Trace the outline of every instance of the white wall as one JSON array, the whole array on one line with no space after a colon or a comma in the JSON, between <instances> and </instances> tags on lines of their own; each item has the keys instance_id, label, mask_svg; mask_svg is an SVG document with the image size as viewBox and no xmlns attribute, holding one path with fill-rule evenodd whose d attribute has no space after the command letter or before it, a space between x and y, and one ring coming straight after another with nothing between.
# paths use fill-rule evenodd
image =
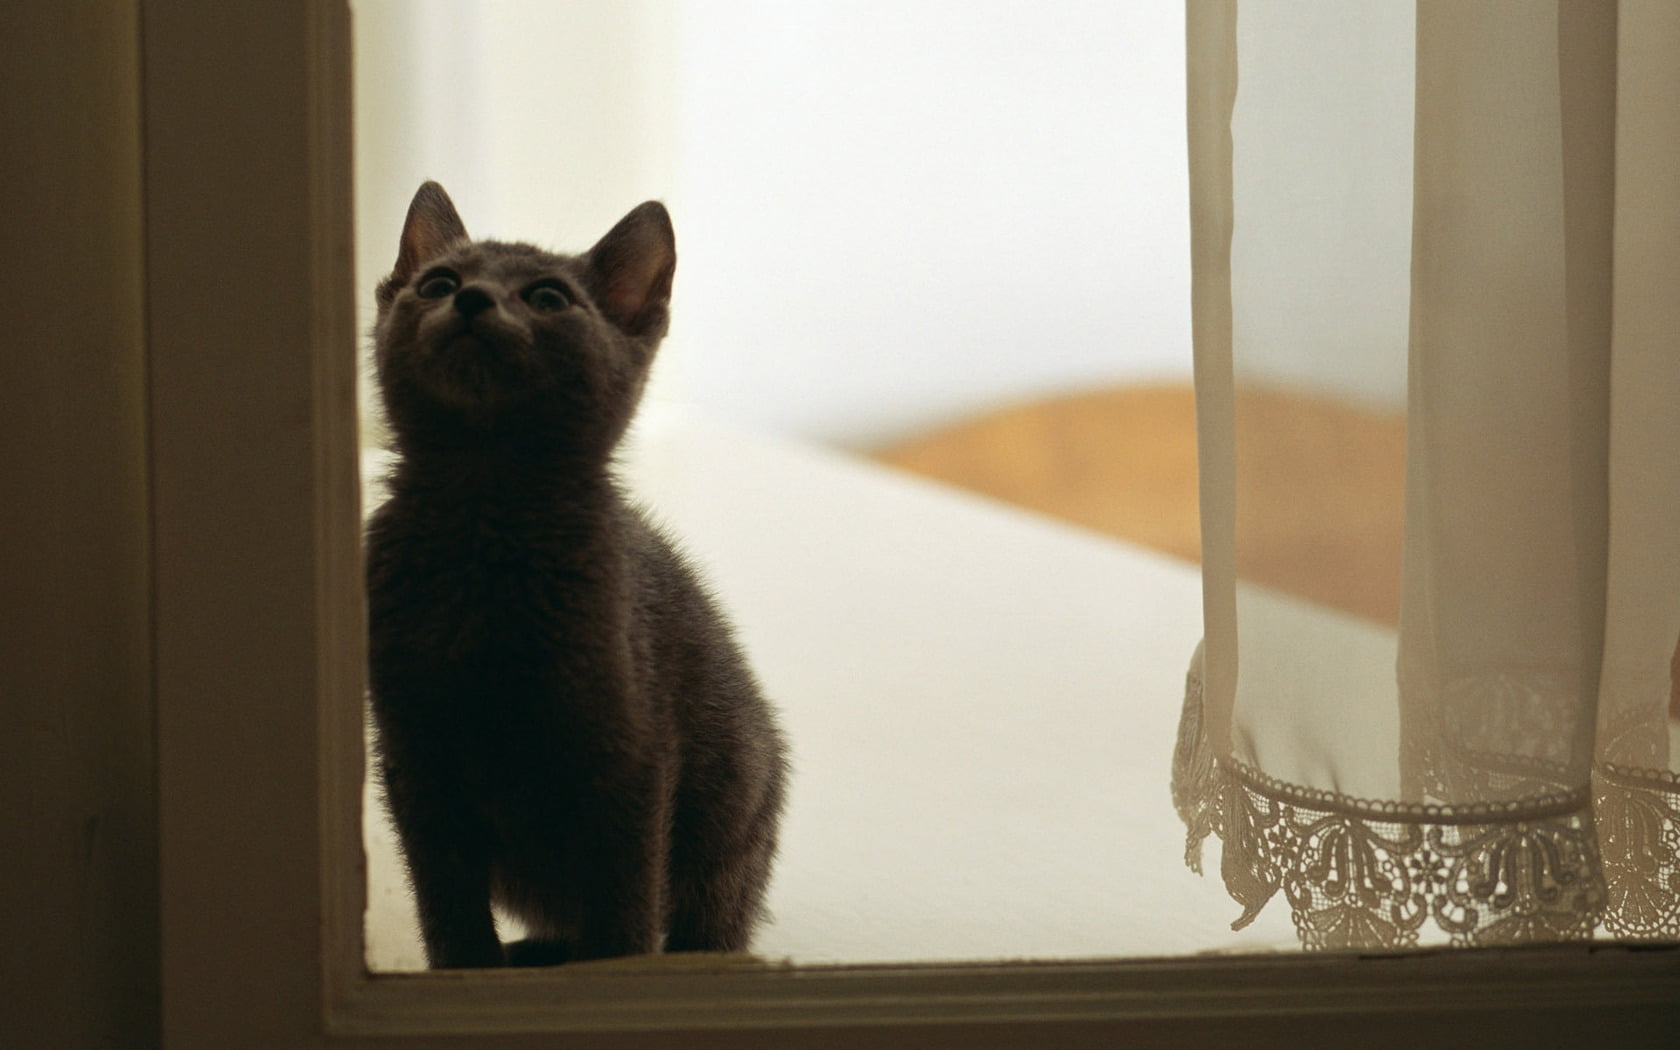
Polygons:
<instances>
[{"instance_id":1,"label":"white wall","mask_svg":"<svg viewBox=\"0 0 1680 1050\"><path fill-rule=\"evenodd\" d=\"M475 237L527 240L561 250L584 249L635 204L651 197L670 197L675 187L677 3L673 0L616 0L611 4L533 0L354 0L358 267L365 308L371 311L371 288L394 262L401 221L420 181L434 177L447 187Z\"/></svg>"},{"instance_id":2,"label":"white wall","mask_svg":"<svg viewBox=\"0 0 1680 1050\"><path fill-rule=\"evenodd\" d=\"M1189 344L1182 10L1174 3L870 0L788 3L769 0L646 0L612 5L511 0L358 0L358 181L364 289L388 268L406 200L423 176L445 181L475 235L512 237L581 250L638 200L661 196L672 206L680 247L674 323L653 394L740 424L849 445L876 443L1018 398L1100 382L1189 375Z\"/></svg>"},{"instance_id":3,"label":"white wall","mask_svg":"<svg viewBox=\"0 0 1680 1050\"><path fill-rule=\"evenodd\" d=\"M1026 395L1126 377L1189 372L1187 192L1185 170L1182 13L1175 4L1072 0L1029 4L885 0L820 4L743 2L684 5L680 189L686 272L678 335L694 352L682 360L682 389L697 405L783 431L849 443L878 441Z\"/></svg>"}]
</instances>

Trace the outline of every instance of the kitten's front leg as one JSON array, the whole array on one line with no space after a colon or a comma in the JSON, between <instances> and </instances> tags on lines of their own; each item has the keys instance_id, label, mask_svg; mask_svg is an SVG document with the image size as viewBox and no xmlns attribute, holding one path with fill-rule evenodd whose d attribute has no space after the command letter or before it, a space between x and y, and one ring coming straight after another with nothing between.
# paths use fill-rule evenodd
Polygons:
<instances>
[{"instance_id":1,"label":"kitten's front leg","mask_svg":"<svg viewBox=\"0 0 1680 1050\"><path fill-rule=\"evenodd\" d=\"M601 806L591 821L590 837L595 844L588 861L587 890L575 958L591 959L659 952L665 918L667 843L664 793L656 783L629 791L621 791L611 804Z\"/></svg>"},{"instance_id":2,"label":"kitten's front leg","mask_svg":"<svg viewBox=\"0 0 1680 1050\"><path fill-rule=\"evenodd\" d=\"M505 954L497 936L490 904L490 856L485 831L464 814L458 794L438 789L435 785L414 783L414 778L396 776L388 765L385 770L387 800L397 829L414 894L429 967L434 969L499 967L506 964Z\"/></svg>"},{"instance_id":3,"label":"kitten's front leg","mask_svg":"<svg viewBox=\"0 0 1680 1050\"><path fill-rule=\"evenodd\" d=\"M429 966L434 969L499 967L507 964L504 950L498 939L489 902L489 882L487 866L482 873L466 870L456 865L443 866L432 864L426 876L414 875L414 884L422 934Z\"/></svg>"}]
</instances>

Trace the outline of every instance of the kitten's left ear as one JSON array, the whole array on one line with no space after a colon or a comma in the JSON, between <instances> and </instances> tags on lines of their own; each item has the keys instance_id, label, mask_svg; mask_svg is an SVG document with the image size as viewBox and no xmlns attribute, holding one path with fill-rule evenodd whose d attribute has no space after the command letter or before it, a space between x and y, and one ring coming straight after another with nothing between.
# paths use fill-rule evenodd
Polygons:
<instances>
[{"instance_id":1,"label":"kitten's left ear","mask_svg":"<svg viewBox=\"0 0 1680 1050\"><path fill-rule=\"evenodd\" d=\"M657 201L649 201L633 209L584 256L594 277L591 291L603 312L622 330L633 335L645 335L663 327L666 322L676 260L673 226L666 208Z\"/></svg>"},{"instance_id":2,"label":"kitten's left ear","mask_svg":"<svg viewBox=\"0 0 1680 1050\"><path fill-rule=\"evenodd\" d=\"M398 288L408 283L421 266L444 253L452 244L469 239L466 229L453 203L441 185L434 181L426 181L418 189L407 212L400 240L398 258L391 274L380 284L377 294L381 300L388 300Z\"/></svg>"}]
</instances>

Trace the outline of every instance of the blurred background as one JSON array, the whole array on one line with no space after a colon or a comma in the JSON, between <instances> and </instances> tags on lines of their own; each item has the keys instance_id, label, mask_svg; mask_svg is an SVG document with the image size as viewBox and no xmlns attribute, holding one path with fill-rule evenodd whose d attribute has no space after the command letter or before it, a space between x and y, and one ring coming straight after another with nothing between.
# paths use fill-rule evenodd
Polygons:
<instances>
[{"instance_id":1,"label":"blurred background","mask_svg":"<svg viewBox=\"0 0 1680 1050\"><path fill-rule=\"evenodd\" d=\"M725 422L827 444L866 450L1024 398L1134 380L1188 380L1190 363L1182 12L1175 4L1061 0L1029 4L939 0L775 3L761 0L623 0L613 3L530 0L356 0L359 285L368 290L391 266L405 206L422 178L444 182L474 236L529 240L559 251L583 250L641 199L662 198L673 210L680 254L673 327L658 370L656 395Z\"/></svg>"},{"instance_id":2,"label":"blurred background","mask_svg":"<svg viewBox=\"0 0 1680 1050\"><path fill-rule=\"evenodd\" d=\"M640 200L659 197L672 208L680 253L672 324L642 416L675 410L760 434L856 452L1194 561L1200 554L1191 334L1183 7L1173 2L929 0L355 0L357 235L365 330L372 325L372 288L393 262L403 214L418 183L436 177L450 190L473 236L528 240L559 251L583 251ZM1238 33L1244 54L1282 48L1306 58L1245 71L1232 134L1241 141L1232 265L1245 275L1237 302L1242 575L1383 623L1397 616L1409 276L1411 96L1372 68L1410 69L1412 4L1296 0L1245 5ZM1321 162L1351 140L1369 165L1352 174ZM1243 209L1248 192L1287 206Z\"/></svg>"}]
</instances>

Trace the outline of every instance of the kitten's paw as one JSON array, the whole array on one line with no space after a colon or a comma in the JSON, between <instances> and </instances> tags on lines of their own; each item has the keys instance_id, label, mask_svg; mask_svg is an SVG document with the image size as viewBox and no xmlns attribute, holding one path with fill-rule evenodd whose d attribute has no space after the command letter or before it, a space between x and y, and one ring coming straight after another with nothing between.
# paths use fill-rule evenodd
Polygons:
<instances>
[{"instance_id":1,"label":"kitten's paw","mask_svg":"<svg viewBox=\"0 0 1680 1050\"><path fill-rule=\"evenodd\" d=\"M555 966L569 962L573 955L572 946L566 942L528 938L506 944L507 965L516 967Z\"/></svg>"}]
</instances>

